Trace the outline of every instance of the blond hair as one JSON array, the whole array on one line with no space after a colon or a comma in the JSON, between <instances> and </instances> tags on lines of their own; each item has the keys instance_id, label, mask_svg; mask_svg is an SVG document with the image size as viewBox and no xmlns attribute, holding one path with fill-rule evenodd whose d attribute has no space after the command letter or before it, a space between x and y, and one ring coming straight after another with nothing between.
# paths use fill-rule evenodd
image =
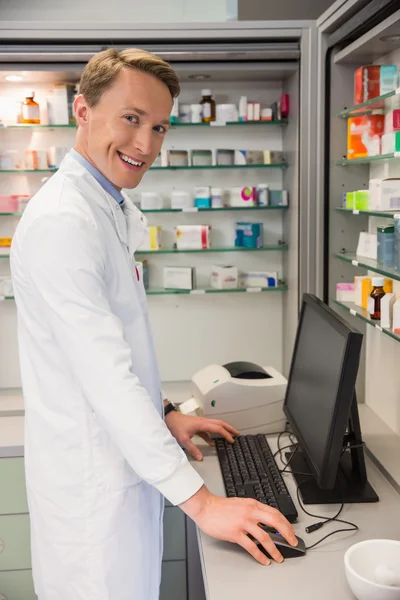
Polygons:
<instances>
[{"instance_id":1,"label":"blond hair","mask_svg":"<svg viewBox=\"0 0 400 600\"><path fill-rule=\"evenodd\" d=\"M80 82L80 92L85 98L90 107L94 106L99 102L102 95L106 89L110 88L122 68L126 67L138 70L152 75L164 83L168 88L173 99L179 95L180 91L179 77L170 65L157 56L144 50L132 48L129 48L119 52L115 49L109 49L101 52L92 57L85 67L82 74Z\"/></svg>"}]
</instances>

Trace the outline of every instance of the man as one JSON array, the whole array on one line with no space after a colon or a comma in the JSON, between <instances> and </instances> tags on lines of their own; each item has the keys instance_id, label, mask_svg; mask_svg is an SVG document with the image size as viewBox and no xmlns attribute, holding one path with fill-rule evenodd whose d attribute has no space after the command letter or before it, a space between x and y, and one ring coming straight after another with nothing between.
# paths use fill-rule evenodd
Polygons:
<instances>
[{"instance_id":1,"label":"man","mask_svg":"<svg viewBox=\"0 0 400 600\"><path fill-rule=\"evenodd\" d=\"M32 560L35 588L40 600L158 600L162 549L162 516L164 496L184 510L207 534L242 545L263 565L269 562L247 535L259 540L278 562L283 559L258 522L276 527L292 544L296 543L292 528L279 512L250 500L218 498L209 492L179 446L184 445L195 457L201 458L191 439L198 432L209 441L209 433L218 433L232 442L236 431L224 422L185 416L169 410L164 422L163 399L150 330L140 268L133 258L145 229L145 219L120 189L136 187L159 153L168 128L173 99L179 92L179 81L171 66L145 51L130 49L120 52L109 50L96 55L83 70L80 92L74 106L78 128L75 146L56 173L30 201L14 237L11 260L18 317L20 358L26 413L26 480L31 520Z\"/></svg>"}]
</instances>

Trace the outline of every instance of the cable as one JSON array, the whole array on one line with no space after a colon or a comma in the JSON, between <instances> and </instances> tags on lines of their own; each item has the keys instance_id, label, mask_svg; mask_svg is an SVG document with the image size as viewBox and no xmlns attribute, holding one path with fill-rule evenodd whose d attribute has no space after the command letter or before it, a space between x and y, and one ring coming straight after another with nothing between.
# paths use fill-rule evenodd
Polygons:
<instances>
[{"instance_id":1,"label":"cable","mask_svg":"<svg viewBox=\"0 0 400 600\"><path fill-rule=\"evenodd\" d=\"M358 531L358 526L351 522L343 520L338 518L344 509L344 502L342 502L336 514L332 517L326 517L314 514L306 510L301 500L300 493L300 486L308 480L305 481L297 485L296 489L297 499L300 507L304 513L312 518L320 519L320 521L311 525L306 527L305 530L308 533L313 533L327 524L332 522L344 524L350 526L347 528L338 529L328 534L311 545L306 547L306 550L310 550L314 548L330 537L337 534L347 532ZM312 477L314 476L310 473L299 473L286 470L299 448L299 444L297 442L288 446L281 448L279 443L284 432L278 436L278 450L274 455L274 459L277 454L279 454L284 467L280 472L295 475L300 475ZM293 448L293 445L296 445L291 455L287 461L285 462L282 457L282 452L287 448ZM352 446L348 445L344 446L341 453L341 457L347 450L364 446L364 443ZM293 434L287 432L289 435L289 439L293 442L292 438Z\"/></svg>"}]
</instances>

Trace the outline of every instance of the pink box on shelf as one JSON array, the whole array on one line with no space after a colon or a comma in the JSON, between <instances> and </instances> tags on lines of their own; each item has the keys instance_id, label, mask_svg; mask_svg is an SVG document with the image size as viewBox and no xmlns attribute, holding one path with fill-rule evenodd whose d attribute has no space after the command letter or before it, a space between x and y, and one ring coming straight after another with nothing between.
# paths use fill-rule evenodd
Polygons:
<instances>
[{"instance_id":1,"label":"pink box on shelf","mask_svg":"<svg viewBox=\"0 0 400 600\"><path fill-rule=\"evenodd\" d=\"M336 300L340 302L354 302L355 292L355 287L354 283L338 283L336 286Z\"/></svg>"},{"instance_id":2,"label":"pink box on shelf","mask_svg":"<svg viewBox=\"0 0 400 600\"><path fill-rule=\"evenodd\" d=\"M18 212L18 208L19 202L18 204L19 196L17 195L0 195L0 212Z\"/></svg>"}]
</instances>

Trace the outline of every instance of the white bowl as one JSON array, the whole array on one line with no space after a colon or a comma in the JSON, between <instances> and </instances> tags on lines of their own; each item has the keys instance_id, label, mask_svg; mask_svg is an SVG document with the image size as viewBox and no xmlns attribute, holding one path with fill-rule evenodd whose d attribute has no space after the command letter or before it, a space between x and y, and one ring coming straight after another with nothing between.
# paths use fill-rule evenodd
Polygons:
<instances>
[{"instance_id":1,"label":"white bowl","mask_svg":"<svg viewBox=\"0 0 400 600\"><path fill-rule=\"evenodd\" d=\"M390 569L397 575L399 575L400 567L400 541L375 539L358 543L349 548L344 557L345 570L348 583L353 593L358 600L400 600L400 587L394 587L380 584L375 581L374 574L378 566L382 565Z\"/></svg>"}]
</instances>

